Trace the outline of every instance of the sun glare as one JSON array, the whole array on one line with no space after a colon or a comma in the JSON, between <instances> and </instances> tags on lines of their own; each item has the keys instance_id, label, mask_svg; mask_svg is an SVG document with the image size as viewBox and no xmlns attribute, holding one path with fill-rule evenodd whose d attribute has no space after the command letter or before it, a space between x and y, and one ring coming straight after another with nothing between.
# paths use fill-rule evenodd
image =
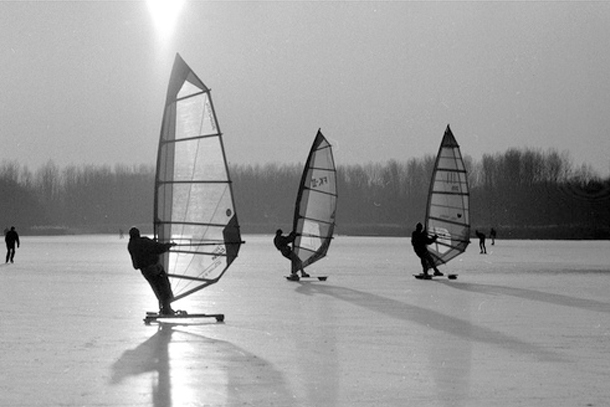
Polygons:
<instances>
[{"instance_id":1,"label":"sun glare","mask_svg":"<svg viewBox=\"0 0 610 407\"><path fill-rule=\"evenodd\" d=\"M160 36L164 39L170 36L176 23L179 14L186 0L147 0L147 4L154 23Z\"/></svg>"}]
</instances>

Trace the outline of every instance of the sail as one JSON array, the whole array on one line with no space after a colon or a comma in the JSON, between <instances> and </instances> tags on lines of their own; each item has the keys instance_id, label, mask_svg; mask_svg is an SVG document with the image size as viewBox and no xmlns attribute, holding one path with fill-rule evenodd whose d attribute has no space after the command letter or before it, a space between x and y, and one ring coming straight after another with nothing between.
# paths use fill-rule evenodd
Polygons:
<instances>
[{"instance_id":1,"label":"sail","mask_svg":"<svg viewBox=\"0 0 610 407\"><path fill-rule=\"evenodd\" d=\"M303 268L326 256L332 238L335 225L335 217L337 202L337 192L336 171L331 146L322 133L318 130L303 171L298 191L293 224L293 230L297 235L294 242L293 249L303 263Z\"/></svg>"},{"instance_id":2,"label":"sail","mask_svg":"<svg viewBox=\"0 0 610 407\"><path fill-rule=\"evenodd\" d=\"M173 242L177 245L162 256L162 263L170 278L172 289L177 300L217 282L238 255L241 239L227 163L221 134L212 102L210 91L177 53L169 83L159 143L155 184L154 226L155 236L159 242Z\"/></svg>"},{"instance_id":3,"label":"sail","mask_svg":"<svg viewBox=\"0 0 610 407\"><path fill-rule=\"evenodd\" d=\"M459 147L448 124L439 149L434 168L428 196L426 219L426 228L429 235L438 235L437 241L428 247L430 253L436 265L443 264L464 252L469 242L470 229L469 208L469 191L466 171Z\"/></svg>"}]
</instances>

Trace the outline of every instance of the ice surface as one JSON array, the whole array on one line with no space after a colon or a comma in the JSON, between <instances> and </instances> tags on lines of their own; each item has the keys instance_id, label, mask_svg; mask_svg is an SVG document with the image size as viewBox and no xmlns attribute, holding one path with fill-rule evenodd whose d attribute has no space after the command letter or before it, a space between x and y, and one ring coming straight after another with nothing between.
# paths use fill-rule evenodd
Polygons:
<instances>
[{"instance_id":1,"label":"ice surface","mask_svg":"<svg viewBox=\"0 0 610 407\"><path fill-rule=\"evenodd\" d=\"M339 237L332 242L328 257L311 267L310 273L330 275L327 282L289 282L284 279L290 265L272 246L272 236L247 236L241 254L223 280L175 306L193 312L222 312L227 316L224 324L211 319L191 324L144 325L144 312L157 310L154 295L141 275L131 267L125 241L115 236L23 237L14 264L0 265L0 406L343 406L604 406L610 398L610 242L502 241L487 246L489 255L479 255L475 241L466 253L441 269L459 273L458 280L421 281L410 276L420 271L408 239Z\"/></svg>"}]
</instances>

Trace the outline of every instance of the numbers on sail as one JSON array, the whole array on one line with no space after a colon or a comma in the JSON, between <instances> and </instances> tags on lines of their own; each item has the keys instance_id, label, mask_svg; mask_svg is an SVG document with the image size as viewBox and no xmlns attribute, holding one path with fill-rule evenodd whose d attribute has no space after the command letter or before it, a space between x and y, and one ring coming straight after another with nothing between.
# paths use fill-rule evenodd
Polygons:
<instances>
[{"instance_id":1,"label":"numbers on sail","mask_svg":"<svg viewBox=\"0 0 610 407\"><path fill-rule=\"evenodd\" d=\"M328 177L327 176L323 176L323 177L316 178L312 178L310 183L310 187L313 188L318 188L324 185L329 183Z\"/></svg>"},{"instance_id":2,"label":"numbers on sail","mask_svg":"<svg viewBox=\"0 0 610 407\"><path fill-rule=\"evenodd\" d=\"M203 277L205 277L214 270L218 267L222 265L224 255L226 254L226 249L224 245L219 245L215 247L212 253L211 262L204 272Z\"/></svg>"}]
</instances>

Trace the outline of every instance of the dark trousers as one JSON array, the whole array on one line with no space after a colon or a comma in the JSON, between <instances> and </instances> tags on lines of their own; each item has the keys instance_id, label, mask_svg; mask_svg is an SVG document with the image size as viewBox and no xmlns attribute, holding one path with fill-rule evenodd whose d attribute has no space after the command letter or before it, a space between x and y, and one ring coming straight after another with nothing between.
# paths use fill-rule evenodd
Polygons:
<instances>
[{"instance_id":1,"label":"dark trousers","mask_svg":"<svg viewBox=\"0 0 610 407\"><path fill-rule=\"evenodd\" d=\"M293 251L289 249L286 249L281 251L282 255L287 258L291 260L292 267L291 268L291 272L292 274L297 273L298 270L303 271L303 268L302 263L300 259Z\"/></svg>"},{"instance_id":2,"label":"dark trousers","mask_svg":"<svg viewBox=\"0 0 610 407\"><path fill-rule=\"evenodd\" d=\"M15 254L15 247L16 246L7 244L7 249L6 260L7 264L9 261L12 262L13 262Z\"/></svg>"},{"instance_id":3,"label":"dark trousers","mask_svg":"<svg viewBox=\"0 0 610 407\"><path fill-rule=\"evenodd\" d=\"M415 251L416 254L420 259L423 271L423 273L427 273L428 270L432 268L436 271L438 271L430 254L427 249L423 249L425 250L419 250Z\"/></svg>"},{"instance_id":4,"label":"dark trousers","mask_svg":"<svg viewBox=\"0 0 610 407\"><path fill-rule=\"evenodd\" d=\"M149 283L159 302L161 312L170 310L171 308L170 304L174 297L168 277L163 268L159 263L154 265L148 266L141 269L141 272L144 277Z\"/></svg>"}]
</instances>

